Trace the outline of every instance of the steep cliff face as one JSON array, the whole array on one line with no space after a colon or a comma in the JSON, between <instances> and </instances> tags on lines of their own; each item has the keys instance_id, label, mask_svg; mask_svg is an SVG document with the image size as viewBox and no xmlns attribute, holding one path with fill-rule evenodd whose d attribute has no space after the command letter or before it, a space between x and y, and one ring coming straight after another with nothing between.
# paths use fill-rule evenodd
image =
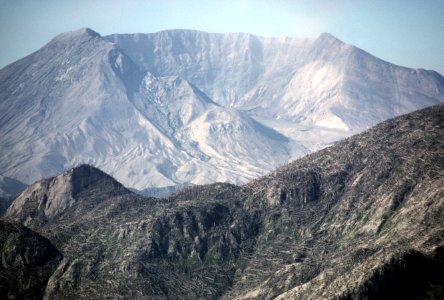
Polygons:
<instances>
[{"instance_id":1,"label":"steep cliff face","mask_svg":"<svg viewBox=\"0 0 444 300\"><path fill-rule=\"evenodd\" d=\"M118 193L119 186L104 191L100 179L80 186L76 201L86 203L69 205L59 217L29 220L27 224L50 239L65 256L49 280L45 292L45 298L113 297L170 299L174 298L241 299L365 299L441 297L444 281L441 270L443 265L444 203L443 153L444 145L444 105L429 108L387 121L361 134L287 165L266 176L240 187L228 184L217 184L184 188L166 199L144 198L131 193ZM43 195L35 193L37 198L25 209L10 209L4 218L25 222L30 211L37 211ZM20 208L18 198L12 207Z\"/></svg>"},{"instance_id":2,"label":"steep cliff face","mask_svg":"<svg viewBox=\"0 0 444 300\"><path fill-rule=\"evenodd\" d=\"M47 282L61 260L62 256L58 250L47 239L32 231L22 226L0 220L0 253L1 257L0 270L0 297L3 299L41 299L45 291Z\"/></svg>"},{"instance_id":3,"label":"steep cliff face","mask_svg":"<svg viewBox=\"0 0 444 300\"><path fill-rule=\"evenodd\" d=\"M283 38L265 38L246 33L216 34L186 30L172 30L148 34L114 34L103 38L115 43L136 62L157 76L180 76L198 87L211 98L223 106L229 106L247 111L259 119L288 119L299 125L303 121L309 124L358 132L389 118L427 106L437 104L444 100L444 78L436 72L410 69L394 65L377 58L356 47L347 44L327 33L311 39Z\"/></svg>"}]
</instances>

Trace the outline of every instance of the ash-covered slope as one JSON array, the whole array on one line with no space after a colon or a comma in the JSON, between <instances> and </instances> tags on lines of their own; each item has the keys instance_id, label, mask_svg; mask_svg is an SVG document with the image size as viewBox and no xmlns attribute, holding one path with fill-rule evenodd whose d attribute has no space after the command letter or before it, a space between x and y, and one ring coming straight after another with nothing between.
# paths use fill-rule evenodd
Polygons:
<instances>
[{"instance_id":1,"label":"ash-covered slope","mask_svg":"<svg viewBox=\"0 0 444 300\"><path fill-rule=\"evenodd\" d=\"M144 298L269 299L277 297L283 299L418 299L430 295L440 299L444 285L443 269L444 225L444 162L442 158L444 146L444 105L439 105L387 121L361 134L294 162L268 175L241 187L225 184L217 184L187 188L164 200L144 198L133 194L111 194L78 215L74 205L66 209L63 217L49 219L44 223L31 219L27 224L49 238L65 256L50 280L45 292L45 298L111 297ZM32 210L39 211L38 199L27 210L9 210L5 219L25 220ZM89 203L102 196L101 189L86 189L79 201Z\"/></svg>"},{"instance_id":2,"label":"ash-covered slope","mask_svg":"<svg viewBox=\"0 0 444 300\"><path fill-rule=\"evenodd\" d=\"M59 35L38 51L0 70L0 175L16 179L27 184L58 174L76 165L87 163L100 167L127 186L139 190L185 184L201 184L221 181L239 184L247 182L309 152L316 150L391 117L444 101L444 78L435 72L398 67L378 59L327 34L314 39L264 38L246 34L214 34L185 30L165 31L151 34L115 35L104 37L90 29L85 28Z\"/></svg>"},{"instance_id":3,"label":"ash-covered slope","mask_svg":"<svg viewBox=\"0 0 444 300\"><path fill-rule=\"evenodd\" d=\"M52 176L81 163L93 164L102 168L127 186L140 189L175 185L181 183L209 183L217 181L245 182L287 162L289 158L288 140L276 132L259 124L243 113L219 106L196 87L176 76L164 77L155 77L136 64L119 48L90 29L83 29L58 36L41 49L29 56L0 70L0 166L1 174L29 183ZM261 149L260 155L255 149Z\"/></svg>"},{"instance_id":4,"label":"ash-covered slope","mask_svg":"<svg viewBox=\"0 0 444 300\"><path fill-rule=\"evenodd\" d=\"M32 231L22 226L0 220L0 254L1 258L0 267L0 297L3 299L41 299L43 295L49 278L54 272L62 258L62 256L59 252L47 239Z\"/></svg>"},{"instance_id":5,"label":"ash-covered slope","mask_svg":"<svg viewBox=\"0 0 444 300\"><path fill-rule=\"evenodd\" d=\"M141 84L139 92L133 101L134 105L143 115L147 119L156 124L156 128L173 141L175 149L151 149L155 154L153 158L146 157L145 153L141 152L142 158L131 158L141 164L145 161L153 161L155 166L164 177L168 184L187 182L196 184L223 181L239 183L245 182L249 179L257 177L266 170L271 170L275 166L285 164L290 157L287 137L257 122L246 114L233 109L222 107L214 102L194 86L179 77L174 76L157 78L148 73ZM131 162L131 169L133 173L140 169L139 165ZM134 173L132 177L146 177L140 170L138 175ZM144 182L139 178L137 186L143 187ZM167 157L167 161L159 161L159 157Z\"/></svg>"},{"instance_id":6,"label":"ash-covered slope","mask_svg":"<svg viewBox=\"0 0 444 300\"><path fill-rule=\"evenodd\" d=\"M245 33L217 34L195 31L173 30L149 34L114 34L104 38L114 42L135 61L154 74L160 76L176 75L188 80L220 104L246 110L260 120L278 119L294 121L298 124L302 123L358 132L368 128L386 119L432 105L444 102L444 78L437 72L400 67L381 60L353 46L346 44L326 32L315 39L275 38L264 38ZM282 128L283 124L275 124L276 129Z\"/></svg>"},{"instance_id":7,"label":"ash-covered slope","mask_svg":"<svg viewBox=\"0 0 444 300\"><path fill-rule=\"evenodd\" d=\"M2 113L0 124L0 152L2 173L29 184L41 179L60 173L64 168L84 162L89 158L95 161L119 147L125 146L128 139L137 140L137 131L124 130L127 123L137 129L137 113L130 109L126 95L129 91L117 74L126 78L142 76L137 66L131 64L131 60L111 44L103 40L99 34L89 29L83 29L59 35L38 51L0 70L0 109ZM122 66L124 74L119 74L118 66Z\"/></svg>"}]
</instances>

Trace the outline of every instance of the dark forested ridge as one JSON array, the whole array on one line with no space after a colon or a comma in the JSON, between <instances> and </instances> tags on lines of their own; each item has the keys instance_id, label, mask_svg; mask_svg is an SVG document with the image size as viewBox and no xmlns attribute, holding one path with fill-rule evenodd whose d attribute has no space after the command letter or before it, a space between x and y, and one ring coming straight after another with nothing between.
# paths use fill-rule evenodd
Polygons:
<instances>
[{"instance_id":1,"label":"dark forested ridge","mask_svg":"<svg viewBox=\"0 0 444 300\"><path fill-rule=\"evenodd\" d=\"M83 165L59 176L35 183L17 198L2 219L24 224L48 239L64 256L48 281L39 281L45 298L104 298L108 297L172 299L442 299L444 287L443 269L444 223L444 105L439 105L386 121L369 130L316 153L307 156L243 186L222 183L184 188L166 199L146 198L132 193L98 169ZM14 234L4 229L1 236ZM16 281L17 290L23 282Z\"/></svg>"},{"instance_id":2,"label":"dark forested ridge","mask_svg":"<svg viewBox=\"0 0 444 300\"><path fill-rule=\"evenodd\" d=\"M1 257L0 272L0 299L41 299L43 295L48 279L54 272L62 258L62 256L52 244L47 239L36 233L20 225L7 222L0 220L0 253Z\"/></svg>"}]
</instances>

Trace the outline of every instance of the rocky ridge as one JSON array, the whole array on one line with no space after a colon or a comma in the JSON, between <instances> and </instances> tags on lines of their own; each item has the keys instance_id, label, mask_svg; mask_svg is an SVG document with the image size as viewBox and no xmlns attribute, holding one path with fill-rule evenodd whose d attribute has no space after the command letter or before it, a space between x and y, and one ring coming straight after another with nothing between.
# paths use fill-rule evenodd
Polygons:
<instances>
[{"instance_id":1,"label":"rocky ridge","mask_svg":"<svg viewBox=\"0 0 444 300\"><path fill-rule=\"evenodd\" d=\"M5 220L22 222L48 238L63 254L63 259L47 283L44 298L109 297L166 299L181 298L230 299L380 299L396 298L415 299L443 297L444 278L442 274L444 241L444 162L442 157L444 146L444 105L439 105L386 121L371 129L328 148L307 156L243 186L216 184L186 188L166 199L145 198L123 190L120 185L109 184L110 179L90 181L86 179L100 171L81 165L81 178L92 184L81 187L75 201L60 214L27 219L31 211L41 211L38 206L51 190L38 183L30 187L34 198L22 194L4 216ZM56 183L78 171L74 169L49 181ZM70 181L65 181L69 191L73 188ZM28 203L27 209L18 209Z\"/></svg>"}]
</instances>

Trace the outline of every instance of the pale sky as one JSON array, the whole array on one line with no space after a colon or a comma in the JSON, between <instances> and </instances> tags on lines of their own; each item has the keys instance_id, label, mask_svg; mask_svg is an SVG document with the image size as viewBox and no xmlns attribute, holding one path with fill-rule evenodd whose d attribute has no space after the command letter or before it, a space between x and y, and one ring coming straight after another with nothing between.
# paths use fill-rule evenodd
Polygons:
<instances>
[{"instance_id":1,"label":"pale sky","mask_svg":"<svg viewBox=\"0 0 444 300\"><path fill-rule=\"evenodd\" d=\"M170 29L193 29L217 33L236 32L247 32L258 35L267 36L315 37L324 32L328 32L347 43L355 45L372 54L387 61L403 66L436 70L444 76L444 0L301 0L228 0L224 1L134 0L40 0L0 0L0 68L37 50L59 33L85 27L89 27L103 35L114 33L147 33Z\"/></svg>"}]
</instances>

